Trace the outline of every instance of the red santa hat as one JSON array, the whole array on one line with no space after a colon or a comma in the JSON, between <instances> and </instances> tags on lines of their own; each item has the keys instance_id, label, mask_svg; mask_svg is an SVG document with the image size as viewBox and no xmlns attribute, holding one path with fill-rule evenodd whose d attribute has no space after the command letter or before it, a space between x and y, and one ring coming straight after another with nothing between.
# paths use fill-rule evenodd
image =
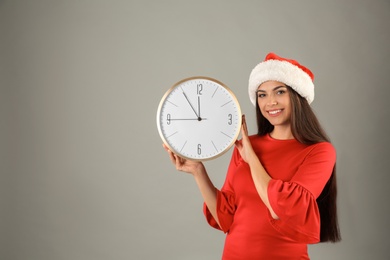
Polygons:
<instances>
[{"instance_id":1,"label":"red santa hat","mask_svg":"<svg viewBox=\"0 0 390 260\"><path fill-rule=\"evenodd\" d=\"M257 92L259 86L264 82L272 80L281 82L290 87L307 100L309 104L314 100L314 74L307 68L297 62L297 61L280 57L273 53L269 53L266 57L264 61L259 63L252 71L249 78L249 86L248 90L250 99L253 104L256 105L257 99L256 90Z\"/></svg>"}]
</instances>

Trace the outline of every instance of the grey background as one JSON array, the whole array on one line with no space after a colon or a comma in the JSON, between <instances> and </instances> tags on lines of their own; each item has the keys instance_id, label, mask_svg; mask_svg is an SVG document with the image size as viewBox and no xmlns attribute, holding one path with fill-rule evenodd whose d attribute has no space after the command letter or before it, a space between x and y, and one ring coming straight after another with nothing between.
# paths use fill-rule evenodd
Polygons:
<instances>
[{"instance_id":1,"label":"grey background","mask_svg":"<svg viewBox=\"0 0 390 260\"><path fill-rule=\"evenodd\" d=\"M235 93L248 119L250 133L256 133L254 110L247 96L247 82L250 71L269 51L301 61L315 73L316 97L312 105L338 151L338 172L340 223L343 239L342 243L313 245L309 248L312 259L390 259L388 176L389 116L388 102L389 90L390 2L382 0L360 1L212 1L208 0L186 1L37 1L1 0L0 5L0 216L0 258L12 260L81 259L220 259L225 235L208 226L203 217L201 197L191 176L176 172L162 148L155 121L158 103L167 89L182 78L198 75L214 77L228 85ZM217 188L222 185L231 151L222 157L205 164Z\"/></svg>"}]
</instances>

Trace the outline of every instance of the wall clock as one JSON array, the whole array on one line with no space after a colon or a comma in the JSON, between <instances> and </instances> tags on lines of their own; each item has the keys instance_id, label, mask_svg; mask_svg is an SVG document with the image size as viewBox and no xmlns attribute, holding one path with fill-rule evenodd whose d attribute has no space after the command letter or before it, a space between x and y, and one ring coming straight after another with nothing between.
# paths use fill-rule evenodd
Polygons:
<instances>
[{"instance_id":1,"label":"wall clock","mask_svg":"<svg viewBox=\"0 0 390 260\"><path fill-rule=\"evenodd\" d=\"M213 159L221 155L230 149L237 139L240 132L242 119L240 105L233 92L224 84L212 78L206 77L190 77L182 80L173 85L165 94L160 101L157 112L157 123L158 131L162 140L170 149L170 150L184 158L188 159L201 161Z\"/></svg>"}]
</instances>

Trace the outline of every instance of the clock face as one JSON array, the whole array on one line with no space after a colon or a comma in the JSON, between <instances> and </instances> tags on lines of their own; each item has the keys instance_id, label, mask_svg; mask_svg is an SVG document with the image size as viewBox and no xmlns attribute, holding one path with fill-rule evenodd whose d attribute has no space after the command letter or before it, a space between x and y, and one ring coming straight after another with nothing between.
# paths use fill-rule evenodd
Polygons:
<instances>
[{"instance_id":1,"label":"clock face","mask_svg":"<svg viewBox=\"0 0 390 260\"><path fill-rule=\"evenodd\" d=\"M214 79L206 77L194 77L185 79L177 83L166 92L159 105L157 113L157 124L159 133L164 143L175 153L185 158L195 160L207 160L212 159L226 152L234 143L238 137L241 127L241 110L238 102L231 90L222 83Z\"/></svg>"}]
</instances>

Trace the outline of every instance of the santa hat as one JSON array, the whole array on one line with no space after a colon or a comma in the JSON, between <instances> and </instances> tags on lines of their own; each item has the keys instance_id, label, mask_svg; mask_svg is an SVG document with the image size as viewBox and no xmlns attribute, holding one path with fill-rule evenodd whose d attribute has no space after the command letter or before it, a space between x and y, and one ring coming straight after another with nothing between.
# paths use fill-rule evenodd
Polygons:
<instances>
[{"instance_id":1,"label":"santa hat","mask_svg":"<svg viewBox=\"0 0 390 260\"><path fill-rule=\"evenodd\" d=\"M314 75L310 70L297 62L297 61L280 57L273 53L269 53L266 57L264 61L259 63L252 71L249 78L249 86L248 90L250 99L253 104L256 105L257 99L256 90L257 92L259 86L264 82L272 80L281 82L290 87L307 100L309 104L314 100L314 83L313 85Z\"/></svg>"}]
</instances>

